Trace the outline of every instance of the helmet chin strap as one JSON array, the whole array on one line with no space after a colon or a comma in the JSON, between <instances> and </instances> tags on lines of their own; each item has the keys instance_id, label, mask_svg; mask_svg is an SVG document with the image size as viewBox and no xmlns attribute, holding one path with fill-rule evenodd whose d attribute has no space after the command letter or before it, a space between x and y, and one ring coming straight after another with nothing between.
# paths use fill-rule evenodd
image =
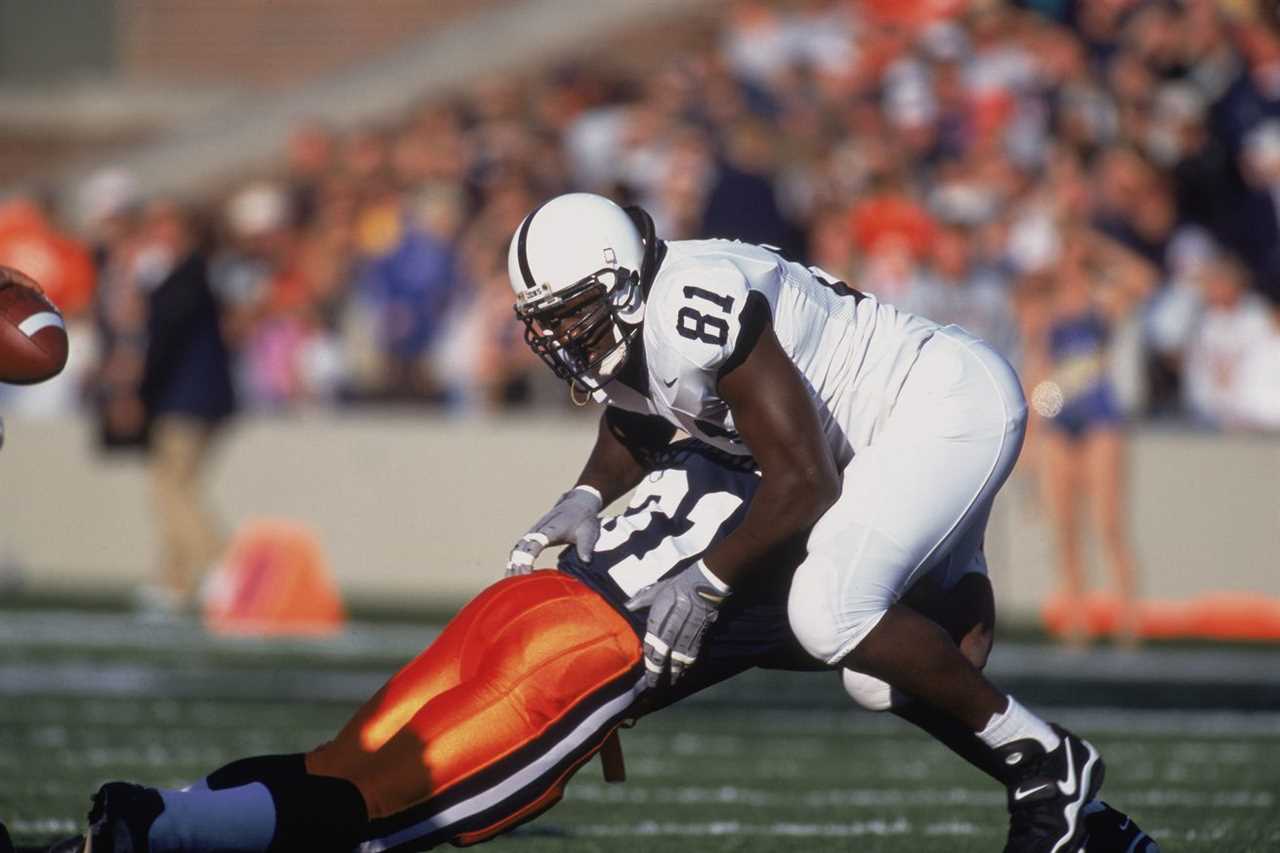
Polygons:
<instances>
[{"instance_id":1,"label":"helmet chin strap","mask_svg":"<svg viewBox=\"0 0 1280 853\"><path fill-rule=\"evenodd\" d=\"M569 396L574 405L581 407L587 405L593 393L602 389L607 382L611 381L624 364L630 352L630 348L624 335L615 323L611 331L615 345L600 363L590 372L569 381ZM579 389L586 395L580 400L578 396Z\"/></svg>"}]
</instances>

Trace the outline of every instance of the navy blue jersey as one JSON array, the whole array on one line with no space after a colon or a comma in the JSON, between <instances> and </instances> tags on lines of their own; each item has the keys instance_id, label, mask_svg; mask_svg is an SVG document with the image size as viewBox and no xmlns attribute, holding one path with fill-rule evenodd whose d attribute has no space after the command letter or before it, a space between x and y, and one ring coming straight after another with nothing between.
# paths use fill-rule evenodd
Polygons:
<instances>
[{"instance_id":1,"label":"navy blue jersey","mask_svg":"<svg viewBox=\"0 0 1280 853\"><path fill-rule=\"evenodd\" d=\"M660 466L636 488L625 511L605 521L591 561L585 564L571 547L562 550L558 568L583 580L629 619L639 637L644 637L646 612L630 613L623 604L639 589L681 571L741 523L760 479L752 460L721 453L694 439L675 443ZM830 668L805 653L792 633L787 617L787 592L797 560L779 556L776 564L760 567L755 585L734 591L706 635L698 661L668 699L673 701L752 667L799 670L814 670Z\"/></svg>"}]
</instances>

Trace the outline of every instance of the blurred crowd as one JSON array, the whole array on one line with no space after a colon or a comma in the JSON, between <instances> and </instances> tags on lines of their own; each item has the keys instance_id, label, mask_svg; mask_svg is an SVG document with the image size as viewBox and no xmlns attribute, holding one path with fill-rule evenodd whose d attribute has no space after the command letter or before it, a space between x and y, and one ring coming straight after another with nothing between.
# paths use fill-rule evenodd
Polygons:
<instances>
[{"instance_id":1,"label":"blurred crowd","mask_svg":"<svg viewBox=\"0 0 1280 853\"><path fill-rule=\"evenodd\" d=\"M725 236L772 244L888 301L942 322L957 322L992 342L1021 368L1036 412L1054 418L1105 387L1109 406L1125 417L1177 417L1212 427L1280 430L1280 31L1246 0L1031 0L1018 4L964 0L733 2L673 51L655 34L616 40L599 57L478 84L382 125L341 132L312 121L295 128L278 169L189 202L139 197L133 175L109 169L87 179L68 215L56 220L29 198L0 202L0 263L26 269L90 334L72 357L83 384L51 405L90 405L109 444L135 442L156 413L181 412L214 422L233 410L404 402L462 411L569 403L566 393L523 346L506 277L507 241L525 213L540 200L566 190L593 190L646 207L666 239Z\"/></svg>"}]
</instances>

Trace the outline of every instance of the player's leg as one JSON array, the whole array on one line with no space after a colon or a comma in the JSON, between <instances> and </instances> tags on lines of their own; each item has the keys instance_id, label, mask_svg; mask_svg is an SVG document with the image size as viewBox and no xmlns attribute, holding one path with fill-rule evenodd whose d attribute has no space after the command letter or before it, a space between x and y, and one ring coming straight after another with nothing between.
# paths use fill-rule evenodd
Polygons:
<instances>
[{"instance_id":1,"label":"player's leg","mask_svg":"<svg viewBox=\"0 0 1280 853\"><path fill-rule=\"evenodd\" d=\"M345 780L308 774L302 754L259 756L238 760L183 789L159 789L123 782L106 783L94 796L85 853L209 853L279 853L292 849L350 850L365 824L365 808L358 790Z\"/></svg>"},{"instance_id":2,"label":"player's leg","mask_svg":"<svg viewBox=\"0 0 1280 853\"><path fill-rule=\"evenodd\" d=\"M428 700L406 720L381 724L378 712L352 722L336 740L306 757L311 772L348 778L361 791L370 816L362 850L419 850L446 841L463 845L487 839L541 813L559 800L566 782L632 710L640 686L640 645L630 623L582 582L558 572L539 572L500 583L524 594L499 597L475 619L459 652L459 683Z\"/></svg>"},{"instance_id":3,"label":"player's leg","mask_svg":"<svg viewBox=\"0 0 1280 853\"><path fill-rule=\"evenodd\" d=\"M985 561L980 546L957 581L952 570L934 571L915 585L903 601L936 621L951 635L967 658L980 670L984 667L992 646L995 613L993 592L986 571ZM892 689L885 681L845 669L842 673L845 688L853 700L869 711L888 711L922 729L979 770L1006 785L1013 780L1005 763L970 730L936 709ZM1131 850L1135 853L1159 853L1159 846L1129 816L1100 800L1094 798L1080 810L1088 837L1085 849L1089 853L1108 853ZM956 562L966 559L963 546L956 555Z\"/></svg>"},{"instance_id":4,"label":"player's leg","mask_svg":"<svg viewBox=\"0 0 1280 853\"><path fill-rule=\"evenodd\" d=\"M395 675L332 740L307 755L260 756L233 763L186 789L161 791L117 782L105 787L96 795L90 835L93 853L227 851L341 850L424 849L442 842L469 843L487 838L533 817L556 802L568 776L590 757L630 709L639 683L640 644L628 622L595 593L573 578L552 571L499 581L470 603L426 651Z\"/></svg>"},{"instance_id":5,"label":"player's leg","mask_svg":"<svg viewBox=\"0 0 1280 853\"><path fill-rule=\"evenodd\" d=\"M953 640L964 657L979 671L985 667L993 644L995 617L994 594L984 570L964 573L953 585L927 584L921 595L907 595L907 604L938 623ZM973 730L930 705L901 696L902 702L891 695L889 711L922 729L977 768L1004 784L1010 782L1007 767L990 748L978 738ZM855 674L845 669L845 683L847 690ZM860 678L871 678L857 673Z\"/></svg>"},{"instance_id":6,"label":"player's leg","mask_svg":"<svg viewBox=\"0 0 1280 853\"><path fill-rule=\"evenodd\" d=\"M349 839L348 849L361 837L367 811L358 790L351 783L309 773L302 753L288 755L258 756L233 762L185 789L159 790L119 784L107 785L97 794L89 822L107 826L124 824L136 838L134 849L146 843L157 850L267 850L276 836L304 843L295 823L316 828L323 840ZM496 584L468 604L447 626L435 642L402 669L362 707L331 747L349 744L358 751L360 730L374 732L407 719L432 697L458 684L460 652L476 619L502 591Z\"/></svg>"},{"instance_id":7,"label":"player's leg","mask_svg":"<svg viewBox=\"0 0 1280 853\"><path fill-rule=\"evenodd\" d=\"M841 499L816 525L809 541L809 555L795 575L790 598L791 622L801 643L819 659L873 675L953 718L1008 763L1018 781L1009 791L1014 820L1008 850L1040 850L1042 831L1030 809L1057 811L1053 831L1066 850L1080 842L1079 810L1101 784L1102 764L1093 746L1039 719L987 681L941 626L899 600L907 590L980 521L1015 462L1025 426L1025 403L1011 367L981 343L954 327L939 332L924 348L881 435L845 468ZM1065 789L1043 779L1071 779Z\"/></svg>"},{"instance_id":8,"label":"player's leg","mask_svg":"<svg viewBox=\"0 0 1280 853\"><path fill-rule=\"evenodd\" d=\"M940 625L964 656L978 670L985 668L994 640L995 612L994 597L982 548L987 512L983 512L966 533L940 562L906 592L900 602ZM916 700L881 679L845 668L842 675L845 690L856 703L867 710L890 711L925 731L980 770L1007 785L1009 775L1003 761L977 737L974 730L931 705Z\"/></svg>"},{"instance_id":9,"label":"player's leg","mask_svg":"<svg viewBox=\"0 0 1280 853\"><path fill-rule=\"evenodd\" d=\"M976 731L1006 706L1006 697L987 682L964 656L946 630L899 600L970 532L983 526L992 500L1016 460L1025 423L1025 403L1010 367L970 337L939 331L921 353L887 423L870 447L861 450L845 468L840 499L817 523L809 539L809 554L796 572L790 595L791 622L798 638L817 658L882 678L907 693L946 710Z\"/></svg>"}]
</instances>

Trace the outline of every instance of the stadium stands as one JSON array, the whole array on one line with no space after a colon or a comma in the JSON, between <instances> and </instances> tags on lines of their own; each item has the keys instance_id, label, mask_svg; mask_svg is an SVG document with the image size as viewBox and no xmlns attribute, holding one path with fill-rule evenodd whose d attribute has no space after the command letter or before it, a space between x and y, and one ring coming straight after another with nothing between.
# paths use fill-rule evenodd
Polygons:
<instances>
[{"instance_id":1,"label":"stadium stands","mask_svg":"<svg viewBox=\"0 0 1280 853\"><path fill-rule=\"evenodd\" d=\"M492 78L377 125L340 133L313 121L299 124L276 169L237 186L212 188L196 203L210 228L207 251L241 359L241 399L250 408L405 398L470 410L559 400L538 382L508 320L500 254L515 221L533 201L570 188L602 190L646 205L670 238L723 233L776 243L888 298L970 324L992 324L1006 351L1032 374L1047 343L1036 307L1080 242L1103 234L1152 278L1151 292L1114 318L1113 370L1127 411L1162 416L1184 412L1182 377L1200 367L1196 319L1211 258L1236 258L1262 303L1262 334L1214 368L1221 384L1252 383L1222 409L1197 413L1204 423L1245 428L1279 428L1275 410L1255 401L1280 392L1267 381L1277 342L1274 183L1280 98L1268 82L1280 36L1237 4L928 4L929 13L898 13L894 3L739 3L718 19L694 18L679 36L689 49L664 53L660 33L645 30L531 73ZM125 193L94 213L84 237L99 257L98 323L111 332L108 294L131 291L156 270L139 238L134 200ZM1106 302L1113 283L1095 275L1089 286Z\"/></svg>"}]
</instances>

